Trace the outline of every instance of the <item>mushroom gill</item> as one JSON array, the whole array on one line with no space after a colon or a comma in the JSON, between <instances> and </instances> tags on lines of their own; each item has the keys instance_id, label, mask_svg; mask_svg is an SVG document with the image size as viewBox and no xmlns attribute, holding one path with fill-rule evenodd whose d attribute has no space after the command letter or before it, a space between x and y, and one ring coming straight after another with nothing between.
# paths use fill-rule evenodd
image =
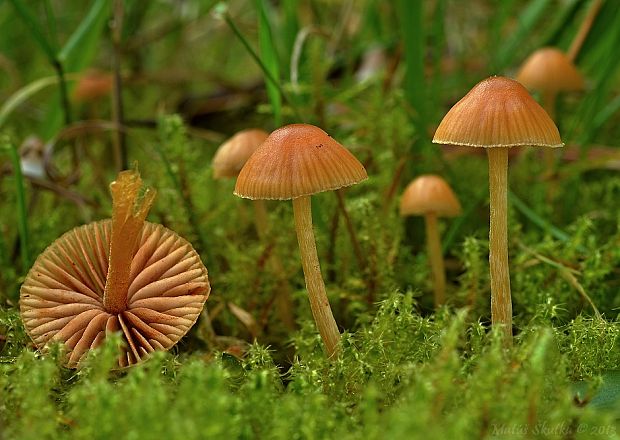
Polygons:
<instances>
[{"instance_id":1,"label":"mushroom gill","mask_svg":"<svg viewBox=\"0 0 620 440\"><path fill-rule=\"evenodd\" d=\"M100 345L110 332L121 332L124 343L118 362L122 368L139 362L156 350L167 350L179 341L196 321L210 292L207 270L190 243L172 231L160 225L144 221L143 217L134 222L134 235L121 233L125 228L112 232L118 223L120 210L115 197L113 220L103 220L75 228L61 236L40 255L28 274L21 289L20 310L27 331L38 348L42 348L52 341L64 342L67 352L67 365L74 368L87 351ZM140 185L134 187L128 204L129 218L145 206L140 207L136 197L142 183L137 176ZM104 301L112 283L121 301ZM120 248L115 259L112 254ZM147 201L146 212L151 203Z\"/></svg>"}]
</instances>

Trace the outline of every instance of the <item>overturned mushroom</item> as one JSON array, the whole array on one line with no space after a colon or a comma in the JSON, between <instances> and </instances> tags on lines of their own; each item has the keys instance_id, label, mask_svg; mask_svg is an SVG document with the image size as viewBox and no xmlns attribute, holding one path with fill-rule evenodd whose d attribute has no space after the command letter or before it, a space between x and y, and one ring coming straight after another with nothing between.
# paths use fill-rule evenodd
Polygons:
<instances>
[{"instance_id":1,"label":"overturned mushroom","mask_svg":"<svg viewBox=\"0 0 620 440\"><path fill-rule=\"evenodd\" d=\"M50 342L64 342L67 352L67 366L75 367L87 351L100 345L107 335L114 332L121 332L125 343L118 361L122 368L145 359L152 351L169 349L179 341L196 321L210 292L207 270L189 242L163 226L144 221L156 193L148 188L141 196L142 182L137 171L123 171L111 185L113 200L113 218L75 228L61 236L40 255L28 274L21 289L20 309L25 328L37 347L43 348Z\"/></svg>"}]
</instances>

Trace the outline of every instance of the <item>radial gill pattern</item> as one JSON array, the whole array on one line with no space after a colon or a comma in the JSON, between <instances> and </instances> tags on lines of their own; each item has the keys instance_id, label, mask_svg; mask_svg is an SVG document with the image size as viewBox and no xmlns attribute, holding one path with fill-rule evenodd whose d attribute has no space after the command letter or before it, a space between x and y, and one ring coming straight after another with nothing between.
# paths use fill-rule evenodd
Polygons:
<instances>
[{"instance_id":1,"label":"radial gill pattern","mask_svg":"<svg viewBox=\"0 0 620 440\"><path fill-rule=\"evenodd\" d=\"M89 349L99 346L110 332L121 332L125 343L119 359L119 366L123 367L137 363L156 350L167 350L180 340L196 321L210 292L207 270L190 244L172 231L160 225L145 222L131 266L126 309L119 313L108 313L102 304L107 274L111 234L111 220L104 220L73 229L59 238L41 254L30 271L21 289L20 307L23 320L27 331L37 346L41 348L54 341L64 342L67 350L67 364L74 368Z\"/></svg>"}]
</instances>

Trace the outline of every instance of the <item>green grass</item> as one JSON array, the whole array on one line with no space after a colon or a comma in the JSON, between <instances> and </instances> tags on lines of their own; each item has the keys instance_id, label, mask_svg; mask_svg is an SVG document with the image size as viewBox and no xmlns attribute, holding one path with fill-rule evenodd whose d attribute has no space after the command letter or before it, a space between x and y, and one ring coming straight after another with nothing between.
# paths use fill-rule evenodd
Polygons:
<instances>
[{"instance_id":1,"label":"green grass","mask_svg":"<svg viewBox=\"0 0 620 440\"><path fill-rule=\"evenodd\" d=\"M148 220L163 224L194 243L207 267L213 291L207 303L208 312L175 348L125 372L113 370L115 339L93 354L79 371L62 367L62 347L36 352L22 327L17 299L20 285L33 259L58 237L73 227L111 216L109 185L117 173L112 156L113 134L98 129L66 129L53 63L60 60L70 82L88 67L110 71L111 33L106 27L112 11L109 2L28 3L16 0L0 3L0 68L9 74L0 76L0 129L7 144L0 161L0 438L352 438L620 438L620 319L620 179L616 162L589 156L603 147L617 156L620 135L619 70L620 6L606 0L576 61L588 82L585 92L560 96L557 123L567 150L581 159L561 160L550 183L538 153L530 150L510 162L509 243L516 346L505 351L490 324L488 257L488 181L486 157L473 154L455 155L429 143L435 126L448 109L478 81L492 74L512 75L532 49L551 44L567 50L592 2L575 0L390 2L313 0L158 3L126 2L121 55L126 138L129 163L138 162L145 183L159 191ZM239 129L302 122L318 123L365 164L371 179L346 190L345 203L367 265L359 267L334 194L313 196L313 217L321 266L336 319L343 332L343 355L327 362L308 304L289 202L267 201L272 233L269 246L257 239L251 204L232 195L235 181L214 181L209 164L218 145ZM431 278L426 255L423 220L398 216L399 195L409 181L422 172L440 173L451 183L463 206L463 216L440 221L448 280L448 305L433 311ZM33 133L53 147L47 160L53 173L45 188L20 173L19 144ZM278 281L270 274L268 259L277 252L293 293L297 330L288 332L278 320L272 304ZM66 88L73 121L112 121L110 100L76 103ZM355 76L370 50L380 48L384 61L361 83ZM301 31L310 32L300 48L295 87L289 83L292 50ZM252 333L233 311L242 308L256 323Z\"/></svg>"}]
</instances>

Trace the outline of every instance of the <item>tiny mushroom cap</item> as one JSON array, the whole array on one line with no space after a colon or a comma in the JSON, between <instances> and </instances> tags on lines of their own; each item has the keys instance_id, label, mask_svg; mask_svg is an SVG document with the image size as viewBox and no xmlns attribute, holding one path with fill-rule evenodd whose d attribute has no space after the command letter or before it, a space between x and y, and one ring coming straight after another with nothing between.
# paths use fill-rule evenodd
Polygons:
<instances>
[{"instance_id":1,"label":"tiny mushroom cap","mask_svg":"<svg viewBox=\"0 0 620 440\"><path fill-rule=\"evenodd\" d=\"M437 175L428 174L419 176L410 183L405 190L401 199L400 210L401 216L418 215L424 215L429 213L433 213L440 217L451 217L460 215L461 211L461 206L455 195L450 187L444 179Z\"/></svg>"},{"instance_id":2,"label":"tiny mushroom cap","mask_svg":"<svg viewBox=\"0 0 620 440\"><path fill-rule=\"evenodd\" d=\"M113 76L109 73L97 70L89 70L81 77L76 86L73 93L74 99L79 102L84 102L93 101L107 96L111 93L113 86Z\"/></svg>"},{"instance_id":3,"label":"tiny mushroom cap","mask_svg":"<svg viewBox=\"0 0 620 440\"><path fill-rule=\"evenodd\" d=\"M306 124L291 124L273 131L248 160L238 176L234 194L240 197L252 199L268 199L287 200L353 185L368 178L365 168L349 151L318 127Z\"/></svg>"},{"instance_id":4,"label":"tiny mushroom cap","mask_svg":"<svg viewBox=\"0 0 620 440\"><path fill-rule=\"evenodd\" d=\"M237 176L248 159L253 153L267 138L269 134L265 131L261 129L247 129L237 133L219 147L214 156L212 161L213 173L214 178L232 178Z\"/></svg>"},{"instance_id":5,"label":"tiny mushroom cap","mask_svg":"<svg viewBox=\"0 0 620 440\"><path fill-rule=\"evenodd\" d=\"M578 91L584 89L584 79L580 73L574 65L563 52L558 49L550 47L546 47L537 50L528 57L521 67L517 75L516 79L526 87L531 90L556 94L563 91Z\"/></svg>"},{"instance_id":6,"label":"tiny mushroom cap","mask_svg":"<svg viewBox=\"0 0 620 440\"><path fill-rule=\"evenodd\" d=\"M563 147L557 127L544 109L536 102L519 82L504 77L494 76L481 81L448 111L436 130L433 143L492 148L497 147L528 146Z\"/></svg>"}]
</instances>

